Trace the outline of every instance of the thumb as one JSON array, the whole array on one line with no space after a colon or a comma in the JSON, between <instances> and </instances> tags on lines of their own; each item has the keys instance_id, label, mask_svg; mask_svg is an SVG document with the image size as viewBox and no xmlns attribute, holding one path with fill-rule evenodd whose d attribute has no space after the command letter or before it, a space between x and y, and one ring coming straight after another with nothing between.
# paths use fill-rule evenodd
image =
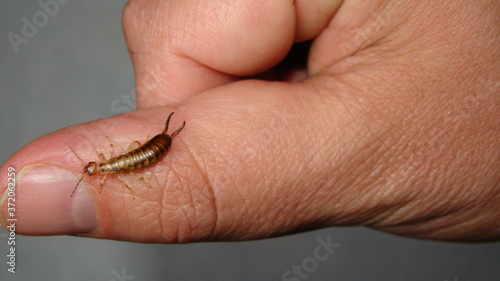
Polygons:
<instances>
[{"instance_id":1,"label":"thumb","mask_svg":"<svg viewBox=\"0 0 500 281\"><path fill-rule=\"evenodd\" d=\"M373 217L399 202L400 198L388 193L376 194L381 187L376 188L360 179L371 179L379 164L372 136L361 132L371 118L361 115L362 107L345 106L308 83L291 84L250 80L230 84L207 92L192 99L173 116L170 126L176 130L185 120L186 126L174 139L168 155L143 169L135 170L140 179L126 170L121 174L85 176L77 190L74 197L70 197L82 174L80 159L99 162L101 152L107 158L125 153L130 143L137 141L143 142L163 130L167 113L172 112L170 108L158 107L136 111L66 128L35 140L12 156L0 170L6 174L9 166L16 168L18 181L15 190L16 207L13 216L16 220L16 232L20 234L39 235L77 234L90 237L142 242L162 242L166 243L215 240L246 240L286 234L306 229L335 225L367 224ZM2 199L2 225L8 225L10 216L8 181L2 179L0 186L5 187Z\"/></svg>"},{"instance_id":2,"label":"thumb","mask_svg":"<svg viewBox=\"0 0 500 281\"><path fill-rule=\"evenodd\" d=\"M154 174L155 168L148 170L147 174L132 173L123 167L117 171L122 173L111 175L106 173L111 169L98 170L88 175L82 171L82 166L94 161L100 164L113 156L125 153L128 149L124 142L140 141L144 143L149 135L162 133L167 116L158 110L154 111L139 111L70 127L55 132L42 137L29 144L8 159L1 170L9 174L8 183L2 181L1 186L5 187L0 202L2 207L1 220L4 227L14 222L16 233L30 235L86 234L85 235L140 241L144 239L116 236L120 231L110 228L134 227L142 232L144 226L140 224L140 219L154 213L157 205L152 202L159 199L151 194L157 193L158 181L165 175ZM170 121L170 134L174 131L173 127L182 124L176 116ZM155 169L165 169L168 162L163 163ZM150 122L159 126L151 126L149 120L154 120L159 122ZM169 151L154 154L159 157ZM150 158L153 163L158 162ZM138 164L138 160L131 160ZM121 139L113 136L121 136ZM129 214L130 210L136 210Z\"/></svg>"},{"instance_id":3,"label":"thumb","mask_svg":"<svg viewBox=\"0 0 500 281\"><path fill-rule=\"evenodd\" d=\"M290 134L292 140L304 132L303 124L311 123L314 116L306 114L290 101L291 94L304 91L288 85L251 81L228 85L210 92L186 105L173 116L170 127L176 129L186 120L186 127L174 139L170 150L164 158L137 172L143 180L128 173L108 175L102 186L101 182L105 175L85 176L76 191L74 197L70 197L82 174L80 158L85 162L98 160L101 153L107 158L124 153L131 142L138 141L144 143L147 137L162 132L167 114L171 109L160 107L137 111L66 128L37 139L13 155L0 170L4 174L10 166L16 169L15 204L16 232L20 234L39 235L77 234L91 237L144 242L181 242L211 240L224 240L260 238L292 231L307 222L316 221L326 214L327 206L320 204L332 196L331 192L317 189L317 182L309 182L305 174L322 175L322 170L314 171L315 154L303 153L288 154L284 150L269 150L268 147L307 146L303 141L293 143L280 143L283 139L280 135ZM9 189L5 187L2 199L2 225L8 225L10 216L9 204ZM301 159L307 164L291 169ZM7 187L6 181L2 180L0 186ZM289 164L276 165L281 161ZM270 105L277 110L268 110ZM279 116L280 120L270 117ZM107 136L112 144L108 144Z\"/></svg>"}]
</instances>

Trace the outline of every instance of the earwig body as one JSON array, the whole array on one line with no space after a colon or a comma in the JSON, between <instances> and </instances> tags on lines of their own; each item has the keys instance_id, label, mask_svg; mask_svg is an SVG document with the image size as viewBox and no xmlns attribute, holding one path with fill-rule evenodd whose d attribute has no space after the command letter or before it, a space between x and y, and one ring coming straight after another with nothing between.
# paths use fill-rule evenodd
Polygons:
<instances>
[{"instance_id":1,"label":"earwig body","mask_svg":"<svg viewBox=\"0 0 500 281\"><path fill-rule=\"evenodd\" d=\"M124 173L138 169L144 168L156 162L165 155L170 146L171 146L172 140L170 136L165 134L159 134L143 145L123 155L112 158L100 164L97 171L102 174L117 173Z\"/></svg>"},{"instance_id":2,"label":"earwig body","mask_svg":"<svg viewBox=\"0 0 500 281\"><path fill-rule=\"evenodd\" d=\"M104 183L105 178L107 174L112 174L125 173L150 166L160 160L166 154L172 143L172 138L176 136L185 126L185 122L174 132L170 135L167 134L168 127L170 119L174 112L172 112L168 117L163 131L139 147L120 156L113 157L99 164L96 162L89 162L83 169L84 173L90 176L97 174L103 174L104 178L101 182L101 188ZM70 197L72 197L83 177L83 175L75 187Z\"/></svg>"}]
</instances>

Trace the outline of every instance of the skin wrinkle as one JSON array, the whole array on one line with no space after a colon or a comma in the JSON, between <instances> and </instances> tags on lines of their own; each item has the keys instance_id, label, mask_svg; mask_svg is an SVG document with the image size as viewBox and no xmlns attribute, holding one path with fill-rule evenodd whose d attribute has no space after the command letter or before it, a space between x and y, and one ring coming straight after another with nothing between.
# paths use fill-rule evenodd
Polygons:
<instances>
[{"instance_id":1,"label":"skin wrinkle","mask_svg":"<svg viewBox=\"0 0 500 281\"><path fill-rule=\"evenodd\" d=\"M319 160L314 157L315 153L311 154L308 149L307 151L301 151L301 154L296 156L292 159L286 161L292 163L288 173L295 174L297 170L302 174L314 174L317 172L314 170L310 170L310 163L314 162ZM292 190L301 190L305 186L310 186L311 192L307 192L304 196L300 201L303 202L315 202L314 198L318 193L323 192L324 188L324 184L321 183L324 177L320 175L313 177L315 181L308 181L306 182L300 181L294 184L292 182L293 187ZM295 216L299 217L302 212L304 212L307 208L311 209L311 205L305 206L306 205L296 204L298 205L294 212L292 212ZM298 166L294 168L294 164ZM314 214L310 213L313 217L314 217ZM301 177L297 175L298 178L303 178ZM296 205L293 202L292 205ZM279 161L283 163L284 161Z\"/></svg>"},{"instance_id":2,"label":"skin wrinkle","mask_svg":"<svg viewBox=\"0 0 500 281\"><path fill-rule=\"evenodd\" d=\"M413 160L411 152L407 154L406 151L404 151L398 155L402 155L399 158L402 163L396 166L400 168L394 170L389 177L389 185L391 186L390 190L397 190L396 186L399 186L399 189L410 191L405 195L408 204L417 197L417 190L409 187L418 186L421 181L421 177L417 176L423 168L425 163L421 162L416 164L406 164L412 160ZM405 136L401 136L400 143L404 142ZM411 147L409 144L406 150ZM402 183L401 180L397 181L397 179L402 179L403 181ZM406 155L408 155L408 157L401 158ZM398 147L402 147L399 144Z\"/></svg>"},{"instance_id":3,"label":"skin wrinkle","mask_svg":"<svg viewBox=\"0 0 500 281\"><path fill-rule=\"evenodd\" d=\"M127 239L127 237L128 229L124 229L130 224L116 223L112 225L108 225L108 229L105 230L114 233L125 233L125 235L115 235L118 237L114 237L121 240ZM114 221L121 222L126 218L125 210L121 210L119 216L112 218ZM124 197L120 195L120 205L116 204L116 200L113 200L113 207L118 206L123 206L119 209L125 209ZM118 196L114 196L115 199Z\"/></svg>"},{"instance_id":4,"label":"skin wrinkle","mask_svg":"<svg viewBox=\"0 0 500 281\"><path fill-rule=\"evenodd\" d=\"M181 193L184 198L185 195L186 199L179 199L178 201L183 202L177 206L181 211L183 214L185 218L184 222L186 222L189 229L193 229L192 224L193 216L196 221L196 208L193 199L193 192L189 191L187 192L183 192ZM182 182L181 178L178 173L174 171L175 170L171 168L170 173L175 177L169 177L169 182L171 178L172 178L174 182L176 182L175 181L180 183ZM191 216L188 215L188 210L186 209L192 209L193 211L193 215ZM185 239L178 238L178 240L183 240ZM185 191L185 188L181 189Z\"/></svg>"},{"instance_id":5,"label":"skin wrinkle","mask_svg":"<svg viewBox=\"0 0 500 281\"><path fill-rule=\"evenodd\" d=\"M170 192L168 197L172 202L162 204L162 209L167 210L170 214L167 219L172 222L167 224L177 225L177 231L173 232L167 232L168 236L168 241L174 241L180 243L185 240L184 231L185 223L189 221L189 217L186 213L185 204L184 200L185 194L184 190L177 189L176 192ZM171 207L171 210L168 208Z\"/></svg>"},{"instance_id":6,"label":"skin wrinkle","mask_svg":"<svg viewBox=\"0 0 500 281\"><path fill-rule=\"evenodd\" d=\"M376 166L379 161L373 162L374 156L379 153L380 147L383 144L377 144L379 140L383 140L382 135L378 135L377 139L370 138L364 145L357 148L355 154L351 152L349 153L348 162L341 168L352 171L348 182L345 178L341 181L343 186L342 190L348 187L364 186L366 181L370 179L370 177L365 175L361 176L358 171L360 170L365 171L372 171L373 174L377 169L366 169L365 165ZM365 206L367 201L369 202L372 197L372 188L368 187L363 189L365 192L358 191L357 193L361 196L354 202L349 202L350 206L352 207L354 212L359 212ZM341 204L344 198L350 201L351 197L340 197L339 202ZM368 184L368 186L372 186L373 184ZM356 209L356 205L361 207L357 208ZM370 155L366 155L368 151ZM377 189L373 189L375 193ZM350 162L352 164L346 164ZM376 175L374 178L378 178ZM384 207L383 205L378 207ZM347 213L346 216L350 216Z\"/></svg>"},{"instance_id":7,"label":"skin wrinkle","mask_svg":"<svg viewBox=\"0 0 500 281\"><path fill-rule=\"evenodd\" d=\"M177 241L182 241L183 244L187 242L192 241L193 237L197 237L196 233L199 228L193 227L196 223L197 211L196 205L194 204L192 190L190 189L187 191L182 192L182 203L179 207L180 212L185 218L179 222L185 231L177 234Z\"/></svg>"},{"instance_id":8,"label":"skin wrinkle","mask_svg":"<svg viewBox=\"0 0 500 281\"><path fill-rule=\"evenodd\" d=\"M194 19L203 17L202 9L198 9L195 7L192 7L178 11L174 9L168 10L170 18L175 19L174 23L168 25L164 32L161 32L163 38L166 39L167 45L163 46L169 49L165 53L172 54L175 56L179 55L183 57L189 58L188 57L183 50L186 43L190 40L198 40L195 32L198 28L199 24L197 20L184 20L189 18ZM168 29L170 32L166 34Z\"/></svg>"},{"instance_id":9,"label":"skin wrinkle","mask_svg":"<svg viewBox=\"0 0 500 281\"><path fill-rule=\"evenodd\" d=\"M297 218L307 206L298 202L288 200L295 198L292 196L286 196L290 193L295 193L295 190L301 190L296 186L307 185L299 183L294 184L287 181L285 176L285 181L278 181L276 186L266 189L266 193L263 193L262 196L268 198L276 198L276 200L268 200L264 201L269 203L265 205L268 211L262 213L266 215L267 219L263 221L264 227L267 226L267 229L272 229L278 222L284 229L290 229L290 227L297 224ZM307 202L309 197L312 196L307 192L299 201ZM279 190L285 186L289 186L289 192L284 193ZM289 223L285 220L280 221L280 218L290 218ZM258 224L254 226L259 227L259 231L262 231ZM292 167L288 170L294 170ZM301 168L296 170L300 172ZM264 231L265 234L268 231Z\"/></svg>"},{"instance_id":10,"label":"skin wrinkle","mask_svg":"<svg viewBox=\"0 0 500 281\"><path fill-rule=\"evenodd\" d=\"M315 181L310 184L316 186L317 192L326 192L326 196L333 193L337 190L334 188L328 191L328 187L332 187L336 186L336 179L328 179L331 177L327 174L322 173L315 177L314 176ZM311 170L309 167L327 166L332 166L331 161L327 161L331 156L327 159L322 156L331 155L334 153L327 153L326 151L316 150L311 158L307 169L304 174L315 173L315 169ZM326 209L328 208L326 206L331 205L328 202L330 197L324 196L322 200L317 204L322 207ZM310 201L314 202L314 197L312 192L307 196L306 200L311 196ZM337 170L337 168L332 167L327 170L333 171ZM317 163L317 165L311 165L311 163ZM307 159L307 155L302 158ZM339 168L342 164L338 164ZM323 204L320 203L323 202Z\"/></svg>"},{"instance_id":11,"label":"skin wrinkle","mask_svg":"<svg viewBox=\"0 0 500 281\"><path fill-rule=\"evenodd\" d=\"M405 222L405 223L387 227L385 226L380 227L379 229L384 230L388 230L395 233L403 233L408 231L408 226L412 227L410 231L414 236L419 237L423 231L431 233L442 232L446 232L446 227L442 224L447 222L450 218L450 214L439 214L439 217L436 213L436 216L431 216L423 217L417 220Z\"/></svg>"},{"instance_id":12,"label":"skin wrinkle","mask_svg":"<svg viewBox=\"0 0 500 281\"><path fill-rule=\"evenodd\" d=\"M201 206L196 201L192 200L191 204L192 203L194 207L194 216L193 214L194 220L193 218L194 225L193 229L195 229L196 233L200 233L204 232L207 227L203 224L205 215L203 215L204 211L205 208L196 208ZM204 200L210 202L215 202L215 200L211 199L215 197L209 197L205 194L204 190L202 190L201 195L197 196L209 200ZM212 212L210 212L215 214L217 210L215 204L212 204L211 207ZM192 236L194 237L199 237L203 239L208 235L204 234L196 235ZM208 232L212 233L215 226L214 227L212 223L212 227L210 227L211 231ZM198 215L198 214L203 214L199 216ZM208 183L205 184L208 185ZM202 231L197 231L200 230Z\"/></svg>"},{"instance_id":13,"label":"skin wrinkle","mask_svg":"<svg viewBox=\"0 0 500 281\"><path fill-rule=\"evenodd\" d=\"M444 204L445 202L441 200L438 200L438 203L428 207L428 212L436 212L434 209L439 210L439 203ZM438 193L434 195L432 192L435 189L433 189L429 195L428 196L428 197L432 198L436 196L439 197L440 197L444 196L441 194L442 196ZM449 198L450 194L454 194L453 193L449 193L444 197L450 201L456 201ZM403 208L399 211L403 213L405 209L410 209L408 206L407 208ZM403 219L408 216L399 216L402 217ZM457 192L459 193L463 191L459 190ZM455 209L458 207L454 207L452 206L453 209ZM396 215L395 213L395 217L398 217L397 213ZM430 170L435 170L433 169L432 169ZM446 179L446 176L445 177Z\"/></svg>"},{"instance_id":14,"label":"skin wrinkle","mask_svg":"<svg viewBox=\"0 0 500 281\"><path fill-rule=\"evenodd\" d=\"M206 165L201 163L204 157L197 157L194 155L211 155L214 153L195 153L192 149L194 148L188 147L188 151L193 163L195 164L195 169L199 171L199 173L203 176L205 184L208 188L212 194L211 201L212 201L213 211L215 216L213 226L211 233L209 237L217 237L216 232L221 224L219 217L221 216L220 212L220 208L218 207L214 189L213 184L209 177L209 172L200 167L206 167ZM197 123L201 129L204 127L203 123ZM204 130L212 135L213 131L210 130ZM218 153L220 156L224 154ZM224 161L228 163L228 160ZM222 134L225 132L221 132Z\"/></svg>"},{"instance_id":15,"label":"skin wrinkle","mask_svg":"<svg viewBox=\"0 0 500 281\"><path fill-rule=\"evenodd\" d=\"M161 21L158 13L151 13L150 10L156 10L160 11L161 10L160 6L155 9L143 9L139 7L136 7L139 1L128 1L125 6L123 12L123 18L132 18L135 20L122 20L123 30L133 30L135 31L142 29L138 26L153 26L158 27L163 25L156 23ZM152 36L150 29L141 31L147 31L147 33L137 34L126 32L124 33L127 41L129 50L140 43L145 46L151 46L153 50L164 38L160 37ZM154 1L147 4L151 6L151 3L156 3L161 4L157 1ZM131 50L135 54L137 51L133 49ZM143 13L139 13L136 11L143 11ZM130 42L135 42L134 44L130 44Z\"/></svg>"},{"instance_id":16,"label":"skin wrinkle","mask_svg":"<svg viewBox=\"0 0 500 281\"><path fill-rule=\"evenodd\" d=\"M217 202L213 185L209 178L206 168L201 167L206 167L205 163L198 162L204 159L201 157L196 159L194 152L188 147L187 151L192 160L192 163L194 163L195 167L202 176L202 180L208 191L209 195L204 197L211 203L212 209L214 215L213 222L208 225L212 225L212 228L208 237L213 237L219 223L219 219ZM192 201L193 207L196 214L196 205L194 201ZM198 217L204 218L204 215Z\"/></svg>"},{"instance_id":17,"label":"skin wrinkle","mask_svg":"<svg viewBox=\"0 0 500 281\"><path fill-rule=\"evenodd\" d=\"M304 212L304 216L310 216L310 214L305 215L306 206L302 204L291 202L280 196L275 204L266 204L266 211L259 212L266 215L260 215L258 220L255 221L252 225L253 233L249 233L245 239L250 239L256 235L273 236L277 235L272 233L269 231L277 227L280 233L287 232L300 226L296 221L301 221L300 217ZM291 185L290 190L296 190L296 188ZM281 218L289 218L288 223L286 219L284 220Z\"/></svg>"},{"instance_id":18,"label":"skin wrinkle","mask_svg":"<svg viewBox=\"0 0 500 281\"><path fill-rule=\"evenodd\" d=\"M168 199L166 195L167 189L162 192L158 193L160 197L157 202L158 202L158 208L159 212L158 219L159 228L162 232L162 235L166 241L169 239L167 233L169 233L168 228L168 223L164 224L163 225L163 221L168 222L172 215L168 213L166 206L172 206L172 207L176 206L180 208L180 205L174 205L167 201ZM176 173L174 169L168 169L169 173L173 174L178 180L178 182L181 182L181 177ZM156 176L158 186L168 186L168 177L165 177L164 182L163 180L163 185L160 185L157 177ZM186 145L183 146L186 147Z\"/></svg>"},{"instance_id":19,"label":"skin wrinkle","mask_svg":"<svg viewBox=\"0 0 500 281\"><path fill-rule=\"evenodd\" d=\"M249 222L253 221L255 215L259 215L258 213L252 215L251 208L249 208L248 201L257 200L259 196L252 195L256 193L250 189L246 186L239 186L232 182L228 186L232 186L236 187L232 190L234 197L235 193L240 199L237 203L232 203L230 208L227 208L227 212L229 212L228 223L228 228L234 231L241 227L245 227L242 222L246 219L248 224L252 224ZM250 194L245 194L241 191L250 191ZM245 218L245 219L237 221L240 218ZM248 175L244 178L250 178ZM250 226L247 228L252 229L252 227Z\"/></svg>"},{"instance_id":20,"label":"skin wrinkle","mask_svg":"<svg viewBox=\"0 0 500 281\"><path fill-rule=\"evenodd\" d=\"M347 58L350 62L351 68L352 71L352 66L360 66L360 63L366 66L374 67L373 63L377 61L385 63L384 57L391 53L386 49L390 42L393 46L391 47L392 51L400 54L401 50L405 50L404 46L414 44L415 38L411 36L415 33L413 30L410 32L403 32L403 30L395 31L402 28L404 22L407 26L408 22L399 21L401 22L391 22L391 25L384 24L383 22L370 23L375 27L370 28L370 26L362 25L359 27L360 31L368 30L369 31L376 31L378 37L370 36L362 33L361 35L372 40L366 42L355 54ZM404 40L402 38L408 37L408 39ZM423 50L424 48L420 48L419 51ZM387 13L385 10L381 12ZM335 67L335 64L331 65ZM400 43L395 42L396 40ZM425 47L429 46L421 46Z\"/></svg>"},{"instance_id":21,"label":"skin wrinkle","mask_svg":"<svg viewBox=\"0 0 500 281\"><path fill-rule=\"evenodd\" d=\"M418 237L423 237L422 233L430 233L424 235L429 238L444 236L444 237L457 237L455 239L461 239L465 241L472 241L487 238L488 232L483 231L479 233L475 232L473 237L467 233L463 233L463 231L456 231L462 227L462 224L469 225L474 225L478 223L483 226L483 230L491 230L485 224L481 222L483 220L484 210L494 210L494 208L485 208L482 205L481 208L472 208L462 212L459 217L453 216L451 218L443 217L436 218L435 220L429 221L424 221L422 220L412 224L399 226L399 225L383 227L379 228L382 230L402 234L410 235ZM465 229L475 229L472 226ZM460 233L458 238L457 236L457 232ZM488 205L494 205L492 203Z\"/></svg>"},{"instance_id":22,"label":"skin wrinkle","mask_svg":"<svg viewBox=\"0 0 500 281\"><path fill-rule=\"evenodd\" d=\"M261 163L263 160L267 158L267 157L263 159L261 158L260 157L261 154L257 154L252 156L252 160L255 156L257 160L257 162ZM259 222L263 219L260 217L255 220L256 222L252 224L255 225L259 225ZM243 201L245 205L245 209L248 210L249 208L247 204L245 203L248 201L244 200ZM262 196L268 197L269 194L270 193L262 193L261 197ZM246 198L254 198L253 194L248 196L244 197ZM252 178L259 178L260 176L261 175L257 175ZM271 217L275 215L269 214L266 216ZM263 205L267 208L268 206L268 204ZM269 197L274 198L273 195L270 195ZM283 162L284 161L280 161L282 165ZM259 188L254 189L257 191ZM269 190L266 191L272 191L273 189ZM255 194L258 196L261 194ZM273 210L275 210L275 208L270 209ZM265 166L269 166L267 165L262 165ZM291 162L289 161L287 160L287 162ZM264 172L264 174L268 174L266 173ZM259 214L258 212L257 215Z\"/></svg>"},{"instance_id":23,"label":"skin wrinkle","mask_svg":"<svg viewBox=\"0 0 500 281\"><path fill-rule=\"evenodd\" d=\"M334 60L328 65L324 65L319 69L320 63L315 62L321 60L313 57L309 64L308 71L310 74L321 75L337 72L333 69L342 69L347 61L362 61L362 54L369 53L370 48L379 44L375 44L383 39L386 35L390 33L387 29L389 20L384 18L391 16L383 16L389 13L384 7L384 1L378 1L369 3L371 5L380 7L374 9L381 12L370 12L366 11L361 14L352 15L350 20L344 20L345 26L340 25L335 18L315 41L311 50L317 53L323 53L319 50L316 50L316 45L321 45L327 36L334 34L343 41L339 49L342 53L341 56L333 54L338 58ZM338 14L350 14L352 13L342 11L345 9L353 9L346 6L352 6L355 1L351 1L341 7ZM397 1L390 1L389 5L399 5ZM390 22L393 28L398 25L393 21ZM378 20L369 20L372 18L381 18ZM348 62L346 66L353 64ZM396 8L391 6L392 10ZM311 63L315 64L313 68Z\"/></svg>"},{"instance_id":24,"label":"skin wrinkle","mask_svg":"<svg viewBox=\"0 0 500 281\"><path fill-rule=\"evenodd\" d=\"M287 174L307 174L310 166L310 161L315 161L314 157L310 157L310 149L304 150L293 151L293 153L282 153L277 157L272 162L277 161L281 167L287 167ZM274 202L274 200L267 201L273 205L267 205L270 211L271 212L265 212L271 217L281 217L280 213L284 211L283 207L287 209L287 205L292 206L297 205L301 208L301 204L296 204L292 202L291 204L286 204L286 202L279 204L280 200ZM306 133L306 138L296 138L293 133L295 130L291 127L284 124L292 122L292 126L296 126L299 136L304 134L303 128L291 120L285 120L282 125L291 128L289 139L286 139L295 144L295 141L299 141L309 143ZM263 197L272 198L280 198L282 194L279 193L279 189L274 188L266 189L266 193L261 194ZM273 147L276 149L274 150L282 151L281 147L286 147L291 146L282 142L279 144L267 144ZM312 194L308 193L303 196L302 200L307 201ZM300 182L294 185L300 186L309 184ZM262 175L269 175L269 171L262 171ZM263 167L272 167L274 166L264 163ZM295 209L295 213L300 213L300 210ZM258 160L259 164L263 162L263 160ZM298 188L291 187L291 191ZM300 176L296 175L296 177L301 178ZM285 183L279 185L284 186ZM285 180L288 177L284 176Z\"/></svg>"},{"instance_id":25,"label":"skin wrinkle","mask_svg":"<svg viewBox=\"0 0 500 281\"><path fill-rule=\"evenodd\" d=\"M125 223L120 224L125 228L125 232L122 231L122 233L131 233L131 226L132 224L130 223L131 221L129 214L129 213L124 211L123 214L123 216ZM126 206L125 196L121 196L122 204L122 206ZM130 237L131 236L127 235L127 239L130 239Z\"/></svg>"},{"instance_id":26,"label":"skin wrinkle","mask_svg":"<svg viewBox=\"0 0 500 281\"><path fill-rule=\"evenodd\" d=\"M185 238L189 237L188 235L184 233L186 222L190 221L189 220L189 216L186 213L185 209L181 207L177 209L179 210L175 213L182 216L185 219L178 219L177 226L177 230L175 238L175 242L178 244L183 244L189 242L189 240Z\"/></svg>"},{"instance_id":27,"label":"skin wrinkle","mask_svg":"<svg viewBox=\"0 0 500 281\"><path fill-rule=\"evenodd\" d=\"M182 224L180 223L178 218L177 217L173 220L175 221L171 224L174 224L176 226L177 230L175 232L175 240L172 240L177 244L182 244L183 241L182 241L180 237L182 232L181 233Z\"/></svg>"}]
</instances>

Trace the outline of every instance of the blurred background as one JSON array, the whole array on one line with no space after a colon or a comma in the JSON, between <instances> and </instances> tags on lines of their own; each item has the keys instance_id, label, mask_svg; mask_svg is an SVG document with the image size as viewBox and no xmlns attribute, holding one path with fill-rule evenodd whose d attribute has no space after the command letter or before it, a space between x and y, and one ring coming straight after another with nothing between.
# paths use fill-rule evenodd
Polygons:
<instances>
[{"instance_id":1,"label":"blurred background","mask_svg":"<svg viewBox=\"0 0 500 281\"><path fill-rule=\"evenodd\" d=\"M200 243L181 245L142 244L66 236L44 237L16 236L16 274L7 272L8 232L0 229L0 280L221 280L432 280L437 281L500 280L500 243L464 244L407 239L358 227L352 228L331 228L289 236L258 241L225 243ZM125 1L91 1L51 0L29 1L1 0L0 5L0 121L1 149L0 160L3 164L10 155L35 138L67 126L136 109L134 105L126 101L134 95L133 71L124 40L121 25L121 14ZM314 256L315 250L326 243L335 243L335 249L321 250L321 260ZM49 9L42 7L44 3L52 3Z\"/></svg>"}]
</instances>

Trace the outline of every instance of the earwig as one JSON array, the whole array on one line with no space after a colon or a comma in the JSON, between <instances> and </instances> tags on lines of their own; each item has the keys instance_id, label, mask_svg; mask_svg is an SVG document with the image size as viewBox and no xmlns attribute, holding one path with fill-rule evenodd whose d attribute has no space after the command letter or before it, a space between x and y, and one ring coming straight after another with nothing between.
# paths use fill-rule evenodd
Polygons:
<instances>
[{"instance_id":1,"label":"earwig","mask_svg":"<svg viewBox=\"0 0 500 281\"><path fill-rule=\"evenodd\" d=\"M163 131L139 147L124 154L119 156L113 157L99 164L96 162L89 162L83 169L84 173L76 185L70 197L73 197L76 190L85 175L86 174L90 176L97 174L104 174L103 179L101 180L99 192L101 190L106 178L107 174L130 173L135 170L147 167L157 162L165 155L172 143L172 139L185 127L185 120L177 130L170 135L167 134L170 120L174 112L172 112L168 117ZM133 174L141 180L142 180L142 176ZM130 189L126 184L125 186ZM135 143L139 143L136 140Z\"/></svg>"}]
</instances>

